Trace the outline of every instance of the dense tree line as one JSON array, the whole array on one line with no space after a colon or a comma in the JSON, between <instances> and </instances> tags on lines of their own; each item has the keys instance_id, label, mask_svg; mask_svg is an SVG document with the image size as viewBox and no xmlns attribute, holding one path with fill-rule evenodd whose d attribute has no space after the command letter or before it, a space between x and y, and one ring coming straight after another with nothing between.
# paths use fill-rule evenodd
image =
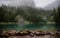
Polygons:
<instances>
[{"instance_id":1,"label":"dense tree line","mask_svg":"<svg viewBox=\"0 0 60 38\"><path fill-rule=\"evenodd\" d=\"M8 8L9 7L3 6L1 7L0 8L0 22L6 22L14 20L14 14L11 12L14 12L10 10L13 10Z\"/></svg>"},{"instance_id":2,"label":"dense tree line","mask_svg":"<svg viewBox=\"0 0 60 38\"><path fill-rule=\"evenodd\" d=\"M54 19L55 23L56 23L60 24L60 7L59 5L57 10L54 9L55 15L54 14Z\"/></svg>"},{"instance_id":3,"label":"dense tree line","mask_svg":"<svg viewBox=\"0 0 60 38\"><path fill-rule=\"evenodd\" d=\"M47 21L52 22L54 22L54 12L56 11L50 10L45 10L41 8L37 8L27 7L16 7L18 8L14 7L11 7L3 5L3 6L0 7L0 22L17 22L16 17L16 16L21 15L24 19L24 20L34 23L38 23ZM46 17L46 18L45 19L45 17Z\"/></svg>"}]
</instances>

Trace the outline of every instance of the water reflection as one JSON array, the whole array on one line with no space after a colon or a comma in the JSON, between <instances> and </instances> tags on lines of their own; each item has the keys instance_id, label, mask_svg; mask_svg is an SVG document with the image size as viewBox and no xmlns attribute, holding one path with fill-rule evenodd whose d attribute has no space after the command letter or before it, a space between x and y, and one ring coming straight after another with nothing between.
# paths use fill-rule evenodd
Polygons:
<instances>
[{"instance_id":1,"label":"water reflection","mask_svg":"<svg viewBox=\"0 0 60 38\"><path fill-rule=\"evenodd\" d=\"M26 29L33 30L39 29L44 30L55 30L60 28L60 24L46 24L48 25L42 24L29 24L27 25L23 25L22 29ZM0 29L13 29L20 30L21 29L19 25L17 24L0 24Z\"/></svg>"}]
</instances>

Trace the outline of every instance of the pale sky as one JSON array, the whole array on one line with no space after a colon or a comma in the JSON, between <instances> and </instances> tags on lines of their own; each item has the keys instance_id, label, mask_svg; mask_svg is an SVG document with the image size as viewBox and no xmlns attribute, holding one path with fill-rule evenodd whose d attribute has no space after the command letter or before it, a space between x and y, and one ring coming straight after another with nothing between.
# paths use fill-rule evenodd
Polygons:
<instances>
[{"instance_id":1,"label":"pale sky","mask_svg":"<svg viewBox=\"0 0 60 38\"><path fill-rule=\"evenodd\" d=\"M49 4L57 0L34 0L36 7L44 7ZM3 2L3 4L11 4L11 1L13 0L0 0L0 6ZM18 0L14 1L18 3L20 0L16 1Z\"/></svg>"},{"instance_id":2,"label":"pale sky","mask_svg":"<svg viewBox=\"0 0 60 38\"><path fill-rule=\"evenodd\" d=\"M57 0L34 0L36 5L36 7L44 7L49 4Z\"/></svg>"}]
</instances>

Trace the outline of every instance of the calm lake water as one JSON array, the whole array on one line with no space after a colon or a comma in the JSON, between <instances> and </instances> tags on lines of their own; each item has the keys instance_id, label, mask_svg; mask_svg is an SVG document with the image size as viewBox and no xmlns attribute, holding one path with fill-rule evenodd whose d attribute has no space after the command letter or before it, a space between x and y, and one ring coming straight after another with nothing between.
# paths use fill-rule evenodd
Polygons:
<instances>
[{"instance_id":1,"label":"calm lake water","mask_svg":"<svg viewBox=\"0 0 60 38\"><path fill-rule=\"evenodd\" d=\"M21 25L17 24L0 24L0 29L6 30L6 29L10 30L8 29L14 29L18 30L25 29L34 30L38 29L45 30L55 30L60 28L60 24L32 24L22 25L22 27L21 29Z\"/></svg>"}]
</instances>

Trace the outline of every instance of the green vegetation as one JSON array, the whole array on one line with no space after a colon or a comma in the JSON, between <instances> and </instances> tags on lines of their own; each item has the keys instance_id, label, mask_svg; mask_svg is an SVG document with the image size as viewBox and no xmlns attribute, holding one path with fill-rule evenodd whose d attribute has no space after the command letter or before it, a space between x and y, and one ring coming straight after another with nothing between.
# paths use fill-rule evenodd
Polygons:
<instances>
[{"instance_id":1,"label":"green vegetation","mask_svg":"<svg viewBox=\"0 0 60 38\"><path fill-rule=\"evenodd\" d=\"M60 15L59 17L60 13L59 14L60 10L60 7L58 7L58 9L49 10L45 10L41 8L37 8L27 7L11 7L3 5L1 6L0 7L0 29L9 29L7 30L11 29L15 29L20 30L20 26L16 23L18 23L18 19L23 18L25 21L26 22L24 26L23 25L23 29L28 29L32 30L36 29L47 30L55 30L59 28L60 28L60 24L52 24L55 23L60 23ZM59 12L58 13L58 11L59 11ZM34 24L31 24L32 23ZM38 23L39 23L39 24L38 25ZM26 26L26 24L27 24L27 25ZM7 25L7 26L6 27L6 25Z\"/></svg>"},{"instance_id":2,"label":"green vegetation","mask_svg":"<svg viewBox=\"0 0 60 38\"><path fill-rule=\"evenodd\" d=\"M57 10L54 9L55 14L54 17L54 21L59 24L60 24L60 8L59 5ZM55 11L56 11L56 12L55 13Z\"/></svg>"},{"instance_id":3,"label":"green vegetation","mask_svg":"<svg viewBox=\"0 0 60 38\"><path fill-rule=\"evenodd\" d=\"M27 7L16 7L18 8L14 7L11 7L3 5L0 7L0 22L18 22L17 17L19 14L21 18L22 16L23 18L23 19L32 23L38 23L45 22L43 23L48 22L56 22L55 19L56 21L56 17L58 14L56 16L57 10L58 9L49 10L45 10L41 8L37 8ZM58 16L58 18L59 18L59 17ZM57 18L57 20L58 20L58 19Z\"/></svg>"}]
</instances>

